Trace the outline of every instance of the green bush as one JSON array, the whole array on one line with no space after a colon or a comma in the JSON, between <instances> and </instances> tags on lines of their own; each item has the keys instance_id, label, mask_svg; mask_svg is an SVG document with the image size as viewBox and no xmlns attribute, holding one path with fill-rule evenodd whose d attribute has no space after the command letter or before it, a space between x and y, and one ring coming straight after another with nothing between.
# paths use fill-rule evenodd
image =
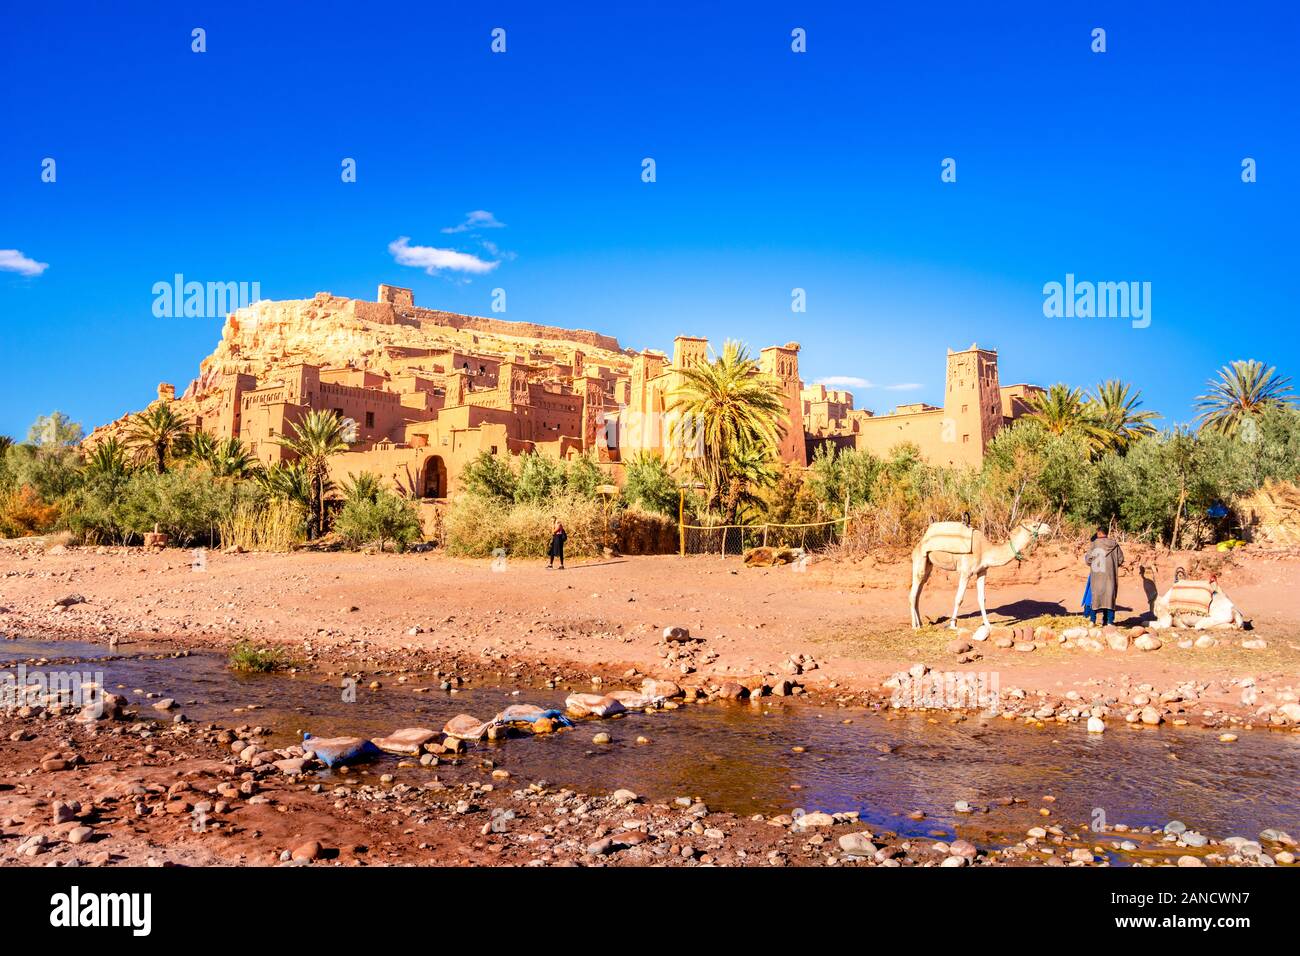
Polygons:
<instances>
[{"instance_id":1,"label":"green bush","mask_svg":"<svg viewBox=\"0 0 1300 956\"><path fill-rule=\"evenodd\" d=\"M281 650L273 648L260 648L248 641L241 640L232 647L228 657L229 668L238 672L249 673L267 673L279 670L289 666Z\"/></svg>"},{"instance_id":2,"label":"green bush","mask_svg":"<svg viewBox=\"0 0 1300 956\"><path fill-rule=\"evenodd\" d=\"M378 489L373 491L373 497L359 495L348 498L335 521L334 528L347 544L355 548L377 543L382 552L390 541L401 551L421 536L421 527L417 511L409 501L385 490Z\"/></svg>"},{"instance_id":3,"label":"green bush","mask_svg":"<svg viewBox=\"0 0 1300 956\"><path fill-rule=\"evenodd\" d=\"M508 458L482 451L461 470L461 485L467 494L475 497L506 502L514 502L516 487L516 476Z\"/></svg>"},{"instance_id":4,"label":"green bush","mask_svg":"<svg viewBox=\"0 0 1300 956\"><path fill-rule=\"evenodd\" d=\"M641 452L632 457L625 466L625 482L621 491L622 498L629 506L676 518L679 510L679 487L662 457L656 454Z\"/></svg>"}]
</instances>

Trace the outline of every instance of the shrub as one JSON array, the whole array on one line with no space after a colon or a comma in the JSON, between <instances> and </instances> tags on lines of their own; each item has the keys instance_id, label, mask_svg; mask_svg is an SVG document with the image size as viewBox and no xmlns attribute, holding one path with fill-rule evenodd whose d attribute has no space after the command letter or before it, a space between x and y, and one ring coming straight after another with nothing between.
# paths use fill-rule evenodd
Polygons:
<instances>
[{"instance_id":1,"label":"shrub","mask_svg":"<svg viewBox=\"0 0 1300 956\"><path fill-rule=\"evenodd\" d=\"M567 530L566 556L595 556L601 553L605 517L600 502L563 495L545 503L523 503L511 505L467 494L458 497L452 502L447 515L448 551L452 554L470 557L492 557L497 549L503 549L508 557L537 558L545 556L550 540L554 517L558 516Z\"/></svg>"},{"instance_id":2,"label":"shrub","mask_svg":"<svg viewBox=\"0 0 1300 956\"><path fill-rule=\"evenodd\" d=\"M374 497L356 496L346 501L335 522L335 530L349 546L358 548L375 542L382 552L391 540L400 552L421 535L421 527L418 513L409 501L385 490L375 490Z\"/></svg>"},{"instance_id":3,"label":"shrub","mask_svg":"<svg viewBox=\"0 0 1300 956\"><path fill-rule=\"evenodd\" d=\"M293 546L306 540L307 510L299 503L273 497L263 502L255 499L246 498L235 502L230 511L218 520L217 531L223 547L238 547L247 551L264 551L281 552L291 550Z\"/></svg>"},{"instance_id":4,"label":"shrub","mask_svg":"<svg viewBox=\"0 0 1300 956\"><path fill-rule=\"evenodd\" d=\"M663 458L656 454L641 452L632 457L625 467L625 482L621 492L623 500L633 507L675 518L679 509L679 494L678 483L671 475Z\"/></svg>"},{"instance_id":5,"label":"shrub","mask_svg":"<svg viewBox=\"0 0 1300 956\"><path fill-rule=\"evenodd\" d=\"M251 673L270 673L284 668L289 665L281 650L273 648L259 648L250 642L241 640L234 645L229 653L228 662L230 668L238 672Z\"/></svg>"},{"instance_id":6,"label":"shrub","mask_svg":"<svg viewBox=\"0 0 1300 956\"><path fill-rule=\"evenodd\" d=\"M161 473L143 469L133 473L124 487L115 512L118 525L127 537L141 536L155 528L167 534L173 543L185 547L199 540L215 541L219 524L234 506L236 491L230 483L214 481L205 468L184 468Z\"/></svg>"},{"instance_id":7,"label":"shrub","mask_svg":"<svg viewBox=\"0 0 1300 956\"><path fill-rule=\"evenodd\" d=\"M516 477L510 462L507 458L482 451L462 469L461 484L467 494L486 499L510 502L515 500Z\"/></svg>"},{"instance_id":8,"label":"shrub","mask_svg":"<svg viewBox=\"0 0 1300 956\"><path fill-rule=\"evenodd\" d=\"M31 485L23 484L0 497L0 537L21 537L41 534L54 528L59 514L58 506L45 504Z\"/></svg>"},{"instance_id":9,"label":"shrub","mask_svg":"<svg viewBox=\"0 0 1300 956\"><path fill-rule=\"evenodd\" d=\"M534 452L521 456L518 478L514 497L515 503L542 504L564 493L566 482L565 469L561 463Z\"/></svg>"}]
</instances>

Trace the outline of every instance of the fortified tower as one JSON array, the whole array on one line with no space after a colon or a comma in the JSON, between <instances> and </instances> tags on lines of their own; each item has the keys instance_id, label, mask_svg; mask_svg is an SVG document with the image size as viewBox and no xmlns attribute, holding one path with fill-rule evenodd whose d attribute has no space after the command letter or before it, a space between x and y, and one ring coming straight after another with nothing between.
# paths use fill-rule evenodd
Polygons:
<instances>
[{"instance_id":1,"label":"fortified tower","mask_svg":"<svg viewBox=\"0 0 1300 956\"><path fill-rule=\"evenodd\" d=\"M801 384L799 375L798 358L800 347L797 343L791 342L783 346L773 346L760 350L760 368L763 373L772 377L780 384L783 404L786 412L785 431L778 446L781 460L802 465L806 462L805 434L802 410Z\"/></svg>"},{"instance_id":2,"label":"fortified tower","mask_svg":"<svg viewBox=\"0 0 1300 956\"><path fill-rule=\"evenodd\" d=\"M980 467L988 444L1002 425L1002 412L996 350L980 349L973 343L968 350L958 352L948 351L944 411L940 434L941 449L955 462Z\"/></svg>"}]
</instances>

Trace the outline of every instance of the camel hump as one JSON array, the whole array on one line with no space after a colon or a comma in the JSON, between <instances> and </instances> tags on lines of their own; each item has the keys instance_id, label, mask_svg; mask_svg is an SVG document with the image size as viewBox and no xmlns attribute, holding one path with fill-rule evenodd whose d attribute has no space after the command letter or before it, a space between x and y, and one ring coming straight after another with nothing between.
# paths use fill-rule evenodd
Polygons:
<instances>
[{"instance_id":1,"label":"camel hump","mask_svg":"<svg viewBox=\"0 0 1300 956\"><path fill-rule=\"evenodd\" d=\"M967 554L973 552L975 530L959 521L947 521L932 523L923 536L921 543L922 550L926 552L942 551L954 554Z\"/></svg>"}]
</instances>

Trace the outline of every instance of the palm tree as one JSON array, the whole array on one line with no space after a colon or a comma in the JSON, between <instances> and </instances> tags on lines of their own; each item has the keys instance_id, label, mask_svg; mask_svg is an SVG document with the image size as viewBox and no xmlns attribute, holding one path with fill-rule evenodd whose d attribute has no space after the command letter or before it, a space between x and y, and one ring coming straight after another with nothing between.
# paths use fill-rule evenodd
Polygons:
<instances>
[{"instance_id":1,"label":"palm tree","mask_svg":"<svg viewBox=\"0 0 1300 956\"><path fill-rule=\"evenodd\" d=\"M248 478L257 472L260 467L257 459L246 447L239 438L231 437L219 441L214 445L209 462L215 477L241 479Z\"/></svg>"},{"instance_id":2,"label":"palm tree","mask_svg":"<svg viewBox=\"0 0 1300 956\"><path fill-rule=\"evenodd\" d=\"M293 453L301 465L310 484L308 537L324 532L325 516L325 497L331 486L328 475L329 456L348 449L342 435L342 421L335 411L309 410L300 420L292 423L293 437L279 437L278 442Z\"/></svg>"},{"instance_id":3,"label":"palm tree","mask_svg":"<svg viewBox=\"0 0 1300 956\"><path fill-rule=\"evenodd\" d=\"M177 438L172 450L173 457L198 463L212 465L216 447L216 440L208 433L201 430L187 432Z\"/></svg>"},{"instance_id":4,"label":"palm tree","mask_svg":"<svg viewBox=\"0 0 1300 956\"><path fill-rule=\"evenodd\" d=\"M159 474L165 473L167 459L174 446L189 427L187 419L176 414L166 401L157 401L144 411L132 417L127 434L127 443L135 449L137 457L143 461L152 458Z\"/></svg>"},{"instance_id":5,"label":"palm tree","mask_svg":"<svg viewBox=\"0 0 1300 956\"><path fill-rule=\"evenodd\" d=\"M785 431L783 420L786 416L779 382L762 372L741 343L727 339L720 357L678 370L683 380L670 402L669 411L675 415L670 436L681 445L693 437L697 443L695 454L688 453L693 466L708 485L708 507L716 507L727 497L727 523L732 523L739 505L731 491L733 475L739 472L743 463L760 454L774 458L777 444Z\"/></svg>"},{"instance_id":6,"label":"palm tree","mask_svg":"<svg viewBox=\"0 0 1300 956\"><path fill-rule=\"evenodd\" d=\"M310 513L312 490L312 484L300 460L273 464L266 468L255 473L253 477L267 496L284 500L300 505Z\"/></svg>"},{"instance_id":7,"label":"palm tree","mask_svg":"<svg viewBox=\"0 0 1300 956\"><path fill-rule=\"evenodd\" d=\"M1262 362L1253 359L1235 361L1219 370L1217 379L1208 380L1208 393L1197 397L1197 406L1201 411L1197 417L1200 427L1234 435L1245 420L1253 418L1269 408L1292 404L1290 378L1277 376L1275 367L1265 368Z\"/></svg>"},{"instance_id":8,"label":"palm tree","mask_svg":"<svg viewBox=\"0 0 1300 956\"><path fill-rule=\"evenodd\" d=\"M1047 393L1036 393L1030 400L1032 411L1024 417L1040 422L1050 434L1063 436L1073 434L1082 438L1094 454L1107 445L1107 433L1086 398L1083 389L1071 387L1061 382L1049 387Z\"/></svg>"},{"instance_id":9,"label":"palm tree","mask_svg":"<svg viewBox=\"0 0 1300 956\"><path fill-rule=\"evenodd\" d=\"M117 478L125 476L130 470L125 449L116 437L109 437L103 441L98 443L86 458L85 473L88 477L96 477Z\"/></svg>"},{"instance_id":10,"label":"palm tree","mask_svg":"<svg viewBox=\"0 0 1300 956\"><path fill-rule=\"evenodd\" d=\"M357 475L348 474L350 481L344 482L342 490L345 500L360 503L376 501L382 489L382 484L378 476L371 472L364 471Z\"/></svg>"},{"instance_id":11,"label":"palm tree","mask_svg":"<svg viewBox=\"0 0 1300 956\"><path fill-rule=\"evenodd\" d=\"M779 472L770 446L746 445L732 449L728 463L729 483L723 495L724 524L734 524L743 508L762 503L756 491L773 486L779 478Z\"/></svg>"},{"instance_id":12,"label":"palm tree","mask_svg":"<svg viewBox=\"0 0 1300 956\"><path fill-rule=\"evenodd\" d=\"M1137 438L1155 434L1156 430L1151 421L1161 416L1153 411L1141 411L1141 392L1128 384L1116 379L1099 384L1094 393L1088 394L1086 402L1106 433L1107 445L1124 452Z\"/></svg>"}]
</instances>

